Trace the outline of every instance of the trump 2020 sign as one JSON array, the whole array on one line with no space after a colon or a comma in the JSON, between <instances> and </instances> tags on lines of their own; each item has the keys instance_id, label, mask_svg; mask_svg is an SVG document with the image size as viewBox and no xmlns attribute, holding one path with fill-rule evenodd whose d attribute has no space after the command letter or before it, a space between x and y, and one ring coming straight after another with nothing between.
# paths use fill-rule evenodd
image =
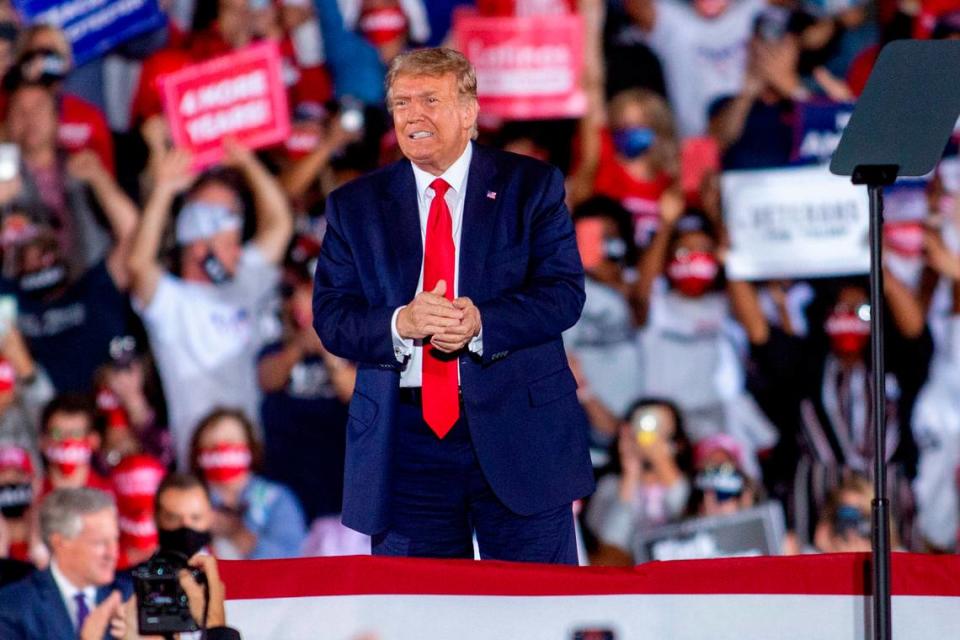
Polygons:
<instances>
[{"instance_id":1,"label":"trump 2020 sign","mask_svg":"<svg viewBox=\"0 0 960 640\"><path fill-rule=\"evenodd\" d=\"M469 59L476 69L481 113L508 119L576 118L582 116L586 108L586 99L581 83L583 68L584 27L581 17L573 14L515 17L481 16L467 10L459 10L455 16L453 29L456 46Z\"/></svg>"}]
</instances>

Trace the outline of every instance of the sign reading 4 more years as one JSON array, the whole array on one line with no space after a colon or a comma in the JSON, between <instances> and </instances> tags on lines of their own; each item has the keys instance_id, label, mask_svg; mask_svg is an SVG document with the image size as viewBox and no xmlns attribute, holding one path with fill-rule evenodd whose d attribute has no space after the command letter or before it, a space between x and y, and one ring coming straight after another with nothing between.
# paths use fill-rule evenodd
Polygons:
<instances>
[{"instance_id":1,"label":"sign reading 4 more years","mask_svg":"<svg viewBox=\"0 0 960 640\"><path fill-rule=\"evenodd\" d=\"M280 54L276 43L265 42L185 68L161 78L164 94L165 110L175 143L192 151L198 169L222 159L224 138L233 137L249 148L257 148L277 143L287 138L291 130L286 92L282 79Z\"/></svg>"},{"instance_id":2,"label":"sign reading 4 more years","mask_svg":"<svg viewBox=\"0 0 960 640\"><path fill-rule=\"evenodd\" d=\"M869 207L866 189L852 185L849 179L831 175L826 167L817 166L754 171L735 171L723 173L721 181L724 215L731 242L726 264L727 275L733 279L748 280L825 277L863 274L869 272Z\"/></svg>"}]
</instances>

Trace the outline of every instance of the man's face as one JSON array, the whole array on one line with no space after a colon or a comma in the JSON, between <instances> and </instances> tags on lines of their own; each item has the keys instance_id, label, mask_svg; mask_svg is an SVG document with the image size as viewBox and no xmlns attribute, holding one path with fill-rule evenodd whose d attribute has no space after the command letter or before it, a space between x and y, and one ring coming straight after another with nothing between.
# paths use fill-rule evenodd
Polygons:
<instances>
[{"instance_id":1,"label":"man's face","mask_svg":"<svg viewBox=\"0 0 960 640\"><path fill-rule=\"evenodd\" d=\"M242 252L242 229L235 229L222 231L208 238L191 243L188 247L188 253L194 260L203 261L210 252L221 261L230 275L235 274ZM194 193L192 200L228 209L238 216L242 215L240 211L241 203L239 196L234 190L224 184L212 181Z\"/></svg>"},{"instance_id":2,"label":"man's face","mask_svg":"<svg viewBox=\"0 0 960 640\"><path fill-rule=\"evenodd\" d=\"M7 130L10 141L19 145L25 153L33 153L39 151L55 149L58 117L53 97L45 88L29 86L19 89L12 96L9 104L7 120Z\"/></svg>"},{"instance_id":3,"label":"man's face","mask_svg":"<svg viewBox=\"0 0 960 640\"><path fill-rule=\"evenodd\" d=\"M185 527L199 531L209 531L212 525L213 513L212 507L204 490L200 486L187 489L181 489L173 488L165 490L158 498L156 512L157 529L169 531Z\"/></svg>"},{"instance_id":4,"label":"man's face","mask_svg":"<svg viewBox=\"0 0 960 640\"><path fill-rule=\"evenodd\" d=\"M52 555L58 566L78 588L107 585L113 581L117 561L119 533L116 512L110 507L81 517L82 527L78 535L72 538L66 538L56 533L51 537Z\"/></svg>"},{"instance_id":5,"label":"man's face","mask_svg":"<svg viewBox=\"0 0 960 640\"><path fill-rule=\"evenodd\" d=\"M456 77L452 72L441 76L434 76L402 74L394 79L391 89L391 101L395 129L399 145L404 155L419 167L435 175L443 173L460 155L469 141L471 130L476 120L478 109L476 101L461 98L458 93Z\"/></svg>"}]
</instances>

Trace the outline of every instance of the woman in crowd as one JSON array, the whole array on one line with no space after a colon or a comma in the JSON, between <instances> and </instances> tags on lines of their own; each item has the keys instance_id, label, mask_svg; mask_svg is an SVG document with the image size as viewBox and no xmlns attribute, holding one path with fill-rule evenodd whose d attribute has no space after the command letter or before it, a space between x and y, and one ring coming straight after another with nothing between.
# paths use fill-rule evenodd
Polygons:
<instances>
[{"instance_id":1,"label":"woman in crowd","mask_svg":"<svg viewBox=\"0 0 960 640\"><path fill-rule=\"evenodd\" d=\"M631 564L631 545L637 532L673 521L683 514L690 494L689 470L690 450L683 428L681 415L674 405L665 401L649 399L636 402L627 414L627 421L620 425L618 436L610 448L610 461L589 503L586 518L587 527L599 539L600 547L594 562L598 564Z\"/></svg>"},{"instance_id":2,"label":"woman in crowd","mask_svg":"<svg viewBox=\"0 0 960 640\"><path fill-rule=\"evenodd\" d=\"M190 468L208 484L215 512L212 530L214 552L218 557L251 559L293 557L299 555L305 534L304 517L300 506L290 491L283 486L265 479L256 473L261 461L262 450L251 422L242 412L229 409L216 409L201 421L194 432L190 448Z\"/></svg>"},{"instance_id":3,"label":"woman in crowd","mask_svg":"<svg viewBox=\"0 0 960 640\"><path fill-rule=\"evenodd\" d=\"M781 327L771 326L759 305L756 290L751 283L736 281L729 284L733 305L750 341L750 359L754 370L753 389L777 425L782 437L797 441L801 454L790 475L794 477L793 490L787 506L789 519L802 546L807 544L830 491L850 472L867 473L872 453L870 406L874 391L868 353L870 308L865 284L858 280L839 281L819 302L827 311L810 323L811 333L805 337L789 334ZM887 452L893 464L889 478L894 513L903 533L910 531L912 500L908 477L912 474L915 457L909 423L913 401L926 376L931 347L920 302L909 289L887 271L884 278L886 305L887 372Z\"/></svg>"}]
</instances>

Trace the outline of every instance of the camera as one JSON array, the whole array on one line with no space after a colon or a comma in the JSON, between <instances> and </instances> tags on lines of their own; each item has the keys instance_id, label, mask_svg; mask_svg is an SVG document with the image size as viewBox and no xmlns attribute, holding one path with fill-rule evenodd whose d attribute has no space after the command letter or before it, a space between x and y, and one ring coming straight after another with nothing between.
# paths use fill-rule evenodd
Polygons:
<instances>
[{"instance_id":1,"label":"camera","mask_svg":"<svg viewBox=\"0 0 960 640\"><path fill-rule=\"evenodd\" d=\"M161 550L132 571L135 593L137 597L137 614L138 628L141 635L174 633L199 630L198 622L191 615L188 599L179 582L178 573L181 569L187 569L200 584L206 585L205 575L197 569L188 566L186 556L177 552L165 551Z\"/></svg>"}]
</instances>

